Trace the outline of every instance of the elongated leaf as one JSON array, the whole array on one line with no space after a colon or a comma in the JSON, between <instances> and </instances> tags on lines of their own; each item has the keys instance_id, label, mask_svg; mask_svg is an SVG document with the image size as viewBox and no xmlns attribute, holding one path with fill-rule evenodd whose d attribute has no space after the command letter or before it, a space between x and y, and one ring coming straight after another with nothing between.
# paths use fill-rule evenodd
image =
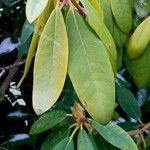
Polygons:
<instances>
[{"instance_id":1,"label":"elongated leaf","mask_svg":"<svg viewBox=\"0 0 150 150\"><path fill-rule=\"evenodd\" d=\"M48 3L48 0L27 0L26 9L26 16L29 22L32 23L35 19L39 18L38 17L43 11Z\"/></svg>"},{"instance_id":2,"label":"elongated leaf","mask_svg":"<svg viewBox=\"0 0 150 150\"><path fill-rule=\"evenodd\" d=\"M125 33L129 33L131 29L132 25L132 15L131 6L129 0L110 0L111 8L115 19L117 23L121 30Z\"/></svg>"},{"instance_id":3,"label":"elongated leaf","mask_svg":"<svg viewBox=\"0 0 150 150\"><path fill-rule=\"evenodd\" d=\"M149 43L146 49L145 49L143 54L138 58L134 60L130 60L130 59L126 57L126 65L128 70L132 76L136 85L136 86L140 88L145 86L150 83L150 43Z\"/></svg>"},{"instance_id":4,"label":"elongated leaf","mask_svg":"<svg viewBox=\"0 0 150 150\"><path fill-rule=\"evenodd\" d=\"M107 49L107 50L111 64L114 72L114 77L116 73L116 69L117 63L116 65L117 56L115 44L113 39L109 31L105 25L102 19L98 16L97 12L93 9L92 5L86 0L81 0L81 1L86 9L87 13L87 15L88 21L90 25L95 31L99 37L100 38Z\"/></svg>"},{"instance_id":5,"label":"elongated leaf","mask_svg":"<svg viewBox=\"0 0 150 150\"><path fill-rule=\"evenodd\" d=\"M95 150L94 147L94 146L89 136L84 129L80 129L79 134L78 132L77 146L77 150L86 150L84 149L89 150Z\"/></svg>"},{"instance_id":6,"label":"elongated leaf","mask_svg":"<svg viewBox=\"0 0 150 150\"><path fill-rule=\"evenodd\" d=\"M118 101L123 110L127 113L129 117L132 117L136 119L140 119L141 117L141 112L139 107L137 101L132 93L127 89L126 88L117 86L117 95Z\"/></svg>"},{"instance_id":7,"label":"elongated leaf","mask_svg":"<svg viewBox=\"0 0 150 150\"><path fill-rule=\"evenodd\" d=\"M42 34L40 38L35 59L34 72L33 94L33 105L34 109L37 114L41 114L46 111L53 106L53 105L57 100L63 88L66 76L68 59L68 46L67 35L65 26L62 14L60 10L56 9L52 13L47 23L46 24Z\"/></svg>"},{"instance_id":8,"label":"elongated leaf","mask_svg":"<svg viewBox=\"0 0 150 150\"><path fill-rule=\"evenodd\" d=\"M118 26L114 20L113 27L113 31L112 35L116 44L118 47L122 47L125 43L126 39L126 34L123 33Z\"/></svg>"},{"instance_id":9,"label":"elongated leaf","mask_svg":"<svg viewBox=\"0 0 150 150\"><path fill-rule=\"evenodd\" d=\"M64 139L56 145L53 149L54 150L74 150L74 142L71 140L70 142L69 139L70 141L69 137L67 137Z\"/></svg>"},{"instance_id":10,"label":"elongated leaf","mask_svg":"<svg viewBox=\"0 0 150 150\"><path fill-rule=\"evenodd\" d=\"M21 44L18 50L18 58L20 58L25 54L26 54L29 48L29 45L31 41L31 37L33 32L34 32L34 25L29 23L27 20L26 20L23 26L21 34Z\"/></svg>"},{"instance_id":11,"label":"elongated leaf","mask_svg":"<svg viewBox=\"0 0 150 150\"><path fill-rule=\"evenodd\" d=\"M102 19L104 19L104 15L103 11L101 7L101 4L100 6L97 0L89 0L89 1L93 7L94 7L98 14Z\"/></svg>"},{"instance_id":12,"label":"elongated leaf","mask_svg":"<svg viewBox=\"0 0 150 150\"><path fill-rule=\"evenodd\" d=\"M61 141L65 138L68 137L70 130L68 126L65 127L64 125L64 127L57 129L56 130L49 133L48 137L47 137L42 145L41 149L39 150L53 150L54 147Z\"/></svg>"},{"instance_id":13,"label":"elongated leaf","mask_svg":"<svg viewBox=\"0 0 150 150\"><path fill-rule=\"evenodd\" d=\"M68 33L69 49L69 64L68 72L71 80L79 98L85 108L94 119L101 123L107 123L111 118L113 111L115 103L115 95L114 78L113 73L107 52L104 46L97 36L93 33L89 27L79 13L73 9L71 9L68 14L66 18L66 24Z\"/></svg>"},{"instance_id":14,"label":"elongated leaf","mask_svg":"<svg viewBox=\"0 0 150 150\"><path fill-rule=\"evenodd\" d=\"M102 137L98 134L93 134L92 136L94 137L92 137L94 142L95 142L97 149L94 150L116 150L117 148L112 145L108 142Z\"/></svg>"},{"instance_id":15,"label":"elongated leaf","mask_svg":"<svg viewBox=\"0 0 150 150\"><path fill-rule=\"evenodd\" d=\"M53 7L51 7L51 0L48 4L48 5L44 11L39 17L36 23L34 33L31 41L30 48L29 48L27 57L24 71L23 75L21 79L18 84L18 88L21 85L27 74L31 64L32 59L34 55L37 45L38 41L39 41L39 37L41 34L45 25L50 14L53 9Z\"/></svg>"},{"instance_id":16,"label":"elongated leaf","mask_svg":"<svg viewBox=\"0 0 150 150\"><path fill-rule=\"evenodd\" d=\"M113 145L121 149L128 150L138 150L137 146L136 145L132 139L128 134L128 133L123 130L123 129L118 126L111 123L110 123L105 126L102 125L97 123L96 121L92 120L91 123L92 127L96 129L99 134L105 139Z\"/></svg>"},{"instance_id":17,"label":"elongated leaf","mask_svg":"<svg viewBox=\"0 0 150 150\"><path fill-rule=\"evenodd\" d=\"M21 36L21 44L24 44L28 39L34 31L34 24L31 24L26 20L23 26Z\"/></svg>"},{"instance_id":18,"label":"elongated leaf","mask_svg":"<svg viewBox=\"0 0 150 150\"><path fill-rule=\"evenodd\" d=\"M63 111L52 111L54 112L49 112L44 114L35 122L34 123L32 126L31 131L30 129L30 134L37 134L45 131L53 127L64 120L66 117L66 113Z\"/></svg>"},{"instance_id":19,"label":"elongated leaf","mask_svg":"<svg viewBox=\"0 0 150 150\"><path fill-rule=\"evenodd\" d=\"M104 22L112 35L113 32L113 16L111 11L110 4L109 0L98 0L99 5L102 7L104 14Z\"/></svg>"}]
</instances>

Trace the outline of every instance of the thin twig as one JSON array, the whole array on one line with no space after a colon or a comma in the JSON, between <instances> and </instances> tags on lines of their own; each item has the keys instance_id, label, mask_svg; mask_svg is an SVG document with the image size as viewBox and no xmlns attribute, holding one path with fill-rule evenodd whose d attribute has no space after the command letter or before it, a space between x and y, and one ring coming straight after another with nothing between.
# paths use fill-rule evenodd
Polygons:
<instances>
[{"instance_id":1,"label":"thin twig","mask_svg":"<svg viewBox=\"0 0 150 150\"><path fill-rule=\"evenodd\" d=\"M18 65L13 65L16 67L12 67L9 71L8 75L4 81L1 87L0 88L1 92L5 94L7 91L9 87L10 83L13 79L17 72L19 67ZM16 64L18 64L21 60L22 59L17 59L15 63Z\"/></svg>"},{"instance_id":2,"label":"thin twig","mask_svg":"<svg viewBox=\"0 0 150 150\"><path fill-rule=\"evenodd\" d=\"M141 135L147 130L150 128L150 122L148 123L142 126L144 127L142 129L138 129L130 131L128 133L130 136Z\"/></svg>"},{"instance_id":3,"label":"thin twig","mask_svg":"<svg viewBox=\"0 0 150 150\"><path fill-rule=\"evenodd\" d=\"M15 68L21 65L25 64L26 60L22 60L22 61L14 63L14 64L4 67L0 67L0 70L6 70L4 71L9 70L11 70L9 69Z\"/></svg>"}]
</instances>

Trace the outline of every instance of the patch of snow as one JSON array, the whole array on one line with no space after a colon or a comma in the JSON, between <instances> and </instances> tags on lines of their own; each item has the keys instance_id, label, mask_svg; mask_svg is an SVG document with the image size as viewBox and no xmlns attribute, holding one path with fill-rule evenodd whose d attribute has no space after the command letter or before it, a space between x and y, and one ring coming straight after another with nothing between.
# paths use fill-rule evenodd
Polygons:
<instances>
[{"instance_id":1,"label":"patch of snow","mask_svg":"<svg viewBox=\"0 0 150 150\"><path fill-rule=\"evenodd\" d=\"M19 140L23 140L29 138L29 135L27 134L16 134L16 136L15 134L11 140L9 141L14 142L15 142Z\"/></svg>"},{"instance_id":2,"label":"patch of snow","mask_svg":"<svg viewBox=\"0 0 150 150\"><path fill-rule=\"evenodd\" d=\"M14 50L20 46L20 38L19 40L18 38L19 42L17 43L12 43L11 38L12 37L9 37L5 39L1 42L0 47L0 54L5 53L6 53L10 52Z\"/></svg>"},{"instance_id":3,"label":"patch of snow","mask_svg":"<svg viewBox=\"0 0 150 150\"><path fill-rule=\"evenodd\" d=\"M5 71L5 69L2 69L0 73L0 78L4 75Z\"/></svg>"},{"instance_id":4,"label":"patch of snow","mask_svg":"<svg viewBox=\"0 0 150 150\"><path fill-rule=\"evenodd\" d=\"M21 106L26 106L26 104L24 100L22 99L17 99L16 101L12 103L12 106L14 106L18 104Z\"/></svg>"},{"instance_id":5,"label":"patch of snow","mask_svg":"<svg viewBox=\"0 0 150 150\"><path fill-rule=\"evenodd\" d=\"M120 117L116 120L114 121L110 121L114 124L116 124L126 122L126 120L124 118Z\"/></svg>"}]
</instances>

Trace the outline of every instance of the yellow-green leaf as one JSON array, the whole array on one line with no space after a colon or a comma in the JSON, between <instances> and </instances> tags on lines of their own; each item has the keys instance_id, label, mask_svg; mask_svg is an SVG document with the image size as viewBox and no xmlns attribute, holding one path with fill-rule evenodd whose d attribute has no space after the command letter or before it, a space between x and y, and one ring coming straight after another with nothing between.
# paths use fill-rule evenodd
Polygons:
<instances>
[{"instance_id":1,"label":"yellow-green leaf","mask_svg":"<svg viewBox=\"0 0 150 150\"><path fill-rule=\"evenodd\" d=\"M29 22L31 23L36 19L37 19L39 15L43 12L49 0L27 0L26 9L26 16Z\"/></svg>"},{"instance_id":2,"label":"yellow-green leaf","mask_svg":"<svg viewBox=\"0 0 150 150\"><path fill-rule=\"evenodd\" d=\"M73 9L71 9L68 14L66 18L66 23L68 36L69 48L69 55L68 72L72 82L75 90L82 104L88 112L94 119L103 124L107 123L111 118L114 109L115 103L115 86L113 73L111 65L107 51L105 47L98 37L96 36L82 17L78 12Z\"/></svg>"},{"instance_id":3,"label":"yellow-green leaf","mask_svg":"<svg viewBox=\"0 0 150 150\"><path fill-rule=\"evenodd\" d=\"M48 4L44 11L39 17L36 22L35 27L34 33L32 37L31 43L28 51L26 62L24 72L22 77L18 84L18 88L21 85L27 74L29 70L32 60L33 57L35 53L36 48L38 44L39 38L47 21L47 18L48 20L50 14L53 9L53 7L51 7L52 0L48 2Z\"/></svg>"},{"instance_id":4,"label":"yellow-green leaf","mask_svg":"<svg viewBox=\"0 0 150 150\"><path fill-rule=\"evenodd\" d=\"M141 88L150 83L150 42L149 44L142 55L136 59L130 60L131 59L126 59L127 68L132 76L137 87Z\"/></svg>"},{"instance_id":5,"label":"yellow-green leaf","mask_svg":"<svg viewBox=\"0 0 150 150\"><path fill-rule=\"evenodd\" d=\"M142 56L142 54L150 41L150 17L149 17L145 19L135 30L131 36L129 40L127 49L127 53L130 59L135 59L139 57L141 54Z\"/></svg>"},{"instance_id":6,"label":"yellow-green leaf","mask_svg":"<svg viewBox=\"0 0 150 150\"><path fill-rule=\"evenodd\" d=\"M102 19L104 19L104 15L103 11L101 7L101 4L100 6L97 0L89 0L89 1L93 7L94 7L98 14Z\"/></svg>"},{"instance_id":7,"label":"yellow-green leaf","mask_svg":"<svg viewBox=\"0 0 150 150\"><path fill-rule=\"evenodd\" d=\"M132 13L131 6L129 0L110 0L111 8L115 19L117 23L121 30L125 33L129 33L131 29L132 25Z\"/></svg>"},{"instance_id":8,"label":"yellow-green leaf","mask_svg":"<svg viewBox=\"0 0 150 150\"><path fill-rule=\"evenodd\" d=\"M109 0L98 0L99 5L100 5L103 10L104 14L104 22L109 30L110 32L111 33L112 33L113 27L113 16L111 11L110 4Z\"/></svg>"},{"instance_id":9,"label":"yellow-green leaf","mask_svg":"<svg viewBox=\"0 0 150 150\"><path fill-rule=\"evenodd\" d=\"M96 11L95 11L90 3L86 0L80 0L86 9L87 14L87 18L90 25L95 31L104 44L107 49L107 50L109 57L114 73L115 76L116 72L116 66L117 66L116 64L117 56L115 44L113 39L109 31L103 21L98 15Z\"/></svg>"},{"instance_id":10,"label":"yellow-green leaf","mask_svg":"<svg viewBox=\"0 0 150 150\"><path fill-rule=\"evenodd\" d=\"M35 59L34 72L33 93L33 106L35 111L38 115L41 114L49 109L57 100L62 90L65 80L67 70L68 56L68 44L66 30L64 22L63 16L60 10L56 9L51 13L51 14L45 26L41 36L39 42Z\"/></svg>"}]
</instances>

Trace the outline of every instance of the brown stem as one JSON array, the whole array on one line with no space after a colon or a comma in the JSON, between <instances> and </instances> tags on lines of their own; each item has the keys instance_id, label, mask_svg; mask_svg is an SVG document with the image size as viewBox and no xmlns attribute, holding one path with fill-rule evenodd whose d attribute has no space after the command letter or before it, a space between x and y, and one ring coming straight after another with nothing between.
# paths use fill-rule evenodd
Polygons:
<instances>
[{"instance_id":1,"label":"brown stem","mask_svg":"<svg viewBox=\"0 0 150 150\"><path fill-rule=\"evenodd\" d=\"M87 14L85 8L84 8L81 6L80 6L79 2L78 4L76 0L71 0L74 5L78 10L81 14L86 15Z\"/></svg>"},{"instance_id":2,"label":"brown stem","mask_svg":"<svg viewBox=\"0 0 150 150\"><path fill-rule=\"evenodd\" d=\"M9 71L8 75L0 88L1 92L5 94L9 87L10 83L16 74L18 70L19 66L20 65L15 65L17 64L22 60L18 59L17 59L13 67L12 66L11 69ZM7 69L11 67L9 67L5 68Z\"/></svg>"},{"instance_id":3,"label":"brown stem","mask_svg":"<svg viewBox=\"0 0 150 150\"><path fill-rule=\"evenodd\" d=\"M14 63L14 64L4 67L1 67L0 70L11 70L9 69L15 68L21 65L25 64L26 60L22 60L22 61Z\"/></svg>"},{"instance_id":4,"label":"brown stem","mask_svg":"<svg viewBox=\"0 0 150 150\"><path fill-rule=\"evenodd\" d=\"M142 126L144 127L142 129L138 129L130 131L128 133L130 136L141 135L148 129L150 128L150 122L148 123Z\"/></svg>"}]
</instances>

